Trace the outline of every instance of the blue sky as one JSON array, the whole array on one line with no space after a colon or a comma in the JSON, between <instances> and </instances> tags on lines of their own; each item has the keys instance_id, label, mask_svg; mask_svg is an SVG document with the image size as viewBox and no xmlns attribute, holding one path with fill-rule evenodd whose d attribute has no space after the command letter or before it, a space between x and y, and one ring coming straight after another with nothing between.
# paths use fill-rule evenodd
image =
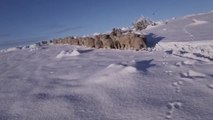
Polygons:
<instances>
[{"instance_id":1,"label":"blue sky","mask_svg":"<svg viewBox=\"0 0 213 120\"><path fill-rule=\"evenodd\" d=\"M111 30L114 27L126 27L131 26L132 22L141 16L149 17L154 20L169 19L167 18L178 17L185 15L194 13L207 12L213 9L213 0L0 0L0 46L7 45L38 41L67 36L76 35L89 35L96 32L103 32Z\"/></svg>"}]
</instances>

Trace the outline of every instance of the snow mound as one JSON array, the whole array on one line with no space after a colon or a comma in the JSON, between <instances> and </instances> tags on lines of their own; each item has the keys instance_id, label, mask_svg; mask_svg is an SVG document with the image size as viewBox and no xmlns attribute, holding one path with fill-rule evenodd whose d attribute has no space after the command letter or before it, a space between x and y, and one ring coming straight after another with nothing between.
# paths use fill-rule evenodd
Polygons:
<instances>
[{"instance_id":1,"label":"snow mound","mask_svg":"<svg viewBox=\"0 0 213 120\"><path fill-rule=\"evenodd\" d=\"M128 66L120 64L110 64L104 69L96 73L91 77L89 78L88 82L85 83L90 85L97 84L98 84L105 87L112 88L121 88L123 87L128 88L135 84L132 78L135 73L137 73L137 69L136 68L132 66Z\"/></svg>"},{"instance_id":2,"label":"snow mound","mask_svg":"<svg viewBox=\"0 0 213 120\"><path fill-rule=\"evenodd\" d=\"M64 51L64 50L59 53L56 57L56 58L60 58L59 59L64 57L68 57L77 56L81 54L75 49L76 50L68 51Z\"/></svg>"},{"instance_id":3,"label":"snow mound","mask_svg":"<svg viewBox=\"0 0 213 120\"><path fill-rule=\"evenodd\" d=\"M202 78L206 76L205 74L201 73L191 70L187 71L189 72L183 73L182 74L183 77L188 77L192 78L197 77L201 77Z\"/></svg>"},{"instance_id":4,"label":"snow mound","mask_svg":"<svg viewBox=\"0 0 213 120\"><path fill-rule=\"evenodd\" d=\"M204 21L195 19L193 19L193 23L189 24L189 25L193 26L205 24L210 23L208 21Z\"/></svg>"},{"instance_id":5,"label":"snow mound","mask_svg":"<svg viewBox=\"0 0 213 120\"><path fill-rule=\"evenodd\" d=\"M134 66L135 64L135 60L133 60L127 63L125 62L121 64L110 64L109 67L108 65L106 69L119 72L120 73L124 74L133 73L137 72L137 70Z\"/></svg>"},{"instance_id":6,"label":"snow mound","mask_svg":"<svg viewBox=\"0 0 213 120\"><path fill-rule=\"evenodd\" d=\"M124 66L123 65L111 64L108 66L107 65L107 69L114 68L118 68L116 69L120 68L123 68Z\"/></svg>"},{"instance_id":7,"label":"snow mound","mask_svg":"<svg viewBox=\"0 0 213 120\"><path fill-rule=\"evenodd\" d=\"M10 52L19 50L19 48L17 47L11 47L13 48L4 49L0 51L1 53L6 52Z\"/></svg>"},{"instance_id":8,"label":"snow mound","mask_svg":"<svg viewBox=\"0 0 213 120\"><path fill-rule=\"evenodd\" d=\"M119 65L121 64L110 64L106 69L108 70L117 71L117 73L124 74L133 73L137 72L137 69L135 67L131 66L121 65L123 64Z\"/></svg>"},{"instance_id":9,"label":"snow mound","mask_svg":"<svg viewBox=\"0 0 213 120\"><path fill-rule=\"evenodd\" d=\"M124 73L132 73L137 72L137 69L135 67L129 66L127 68L126 66L123 70Z\"/></svg>"},{"instance_id":10,"label":"snow mound","mask_svg":"<svg viewBox=\"0 0 213 120\"><path fill-rule=\"evenodd\" d=\"M70 53L70 56L76 56L80 55L80 51L79 53L76 49L74 50Z\"/></svg>"},{"instance_id":11,"label":"snow mound","mask_svg":"<svg viewBox=\"0 0 213 120\"><path fill-rule=\"evenodd\" d=\"M18 50L19 49L15 47L13 48L9 48L5 51L9 52Z\"/></svg>"},{"instance_id":12,"label":"snow mound","mask_svg":"<svg viewBox=\"0 0 213 120\"><path fill-rule=\"evenodd\" d=\"M184 63L182 64L187 65L191 65L195 64L195 61L193 60L187 60L182 62Z\"/></svg>"}]
</instances>

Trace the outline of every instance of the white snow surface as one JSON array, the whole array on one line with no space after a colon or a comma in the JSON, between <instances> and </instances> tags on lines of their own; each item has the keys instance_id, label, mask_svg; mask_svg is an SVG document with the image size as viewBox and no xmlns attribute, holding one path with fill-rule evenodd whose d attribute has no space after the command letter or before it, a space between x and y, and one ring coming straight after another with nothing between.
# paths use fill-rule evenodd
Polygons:
<instances>
[{"instance_id":1,"label":"white snow surface","mask_svg":"<svg viewBox=\"0 0 213 120\"><path fill-rule=\"evenodd\" d=\"M0 120L212 120L213 116L213 47L212 43L213 37L213 13L207 13L168 21L168 24L157 26L144 31L148 36L148 43L150 48L146 51L115 50L105 49L94 49L65 45L52 45L27 47L24 49L6 49L10 52L0 51ZM207 21L201 25L200 21ZM192 23L199 23L195 25Z\"/></svg>"},{"instance_id":2,"label":"white snow surface","mask_svg":"<svg viewBox=\"0 0 213 120\"><path fill-rule=\"evenodd\" d=\"M155 38L155 40L163 42L177 42L195 41L212 40L212 36L213 20L213 12L208 12L210 13L195 15L172 20L168 20L166 24L154 27L154 28L143 31L143 33L147 34L150 39L153 38Z\"/></svg>"},{"instance_id":3,"label":"white snow surface","mask_svg":"<svg viewBox=\"0 0 213 120\"><path fill-rule=\"evenodd\" d=\"M65 51L63 50L55 57L58 58L68 57L77 56L81 54L76 50L78 49L75 49L70 51L68 50Z\"/></svg>"},{"instance_id":4,"label":"white snow surface","mask_svg":"<svg viewBox=\"0 0 213 120\"><path fill-rule=\"evenodd\" d=\"M195 19L193 19L193 21L194 23L189 24L192 25L198 25L207 24L209 22L207 21L202 21Z\"/></svg>"}]
</instances>

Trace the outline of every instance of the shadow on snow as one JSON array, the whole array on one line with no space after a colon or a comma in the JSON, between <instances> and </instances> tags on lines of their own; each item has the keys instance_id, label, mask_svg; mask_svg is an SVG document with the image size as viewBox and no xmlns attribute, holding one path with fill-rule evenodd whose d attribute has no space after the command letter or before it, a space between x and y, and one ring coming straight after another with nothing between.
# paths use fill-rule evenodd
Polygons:
<instances>
[{"instance_id":1,"label":"shadow on snow","mask_svg":"<svg viewBox=\"0 0 213 120\"><path fill-rule=\"evenodd\" d=\"M137 70L145 72L148 72L148 68L155 66L157 65L150 63L154 60L152 59L150 60L145 60L136 62L135 66Z\"/></svg>"},{"instance_id":2,"label":"shadow on snow","mask_svg":"<svg viewBox=\"0 0 213 120\"><path fill-rule=\"evenodd\" d=\"M150 33L147 35L146 34L147 42L147 46L153 48L151 47L155 47L155 45L163 39L165 38L165 37L154 35L156 34Z\"/></svg>"}]
</instances>

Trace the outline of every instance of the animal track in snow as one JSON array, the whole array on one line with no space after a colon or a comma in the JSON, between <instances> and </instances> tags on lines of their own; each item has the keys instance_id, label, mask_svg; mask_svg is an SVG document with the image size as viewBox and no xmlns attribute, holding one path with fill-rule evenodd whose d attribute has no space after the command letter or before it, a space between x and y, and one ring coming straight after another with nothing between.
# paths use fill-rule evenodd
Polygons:
<instances>
[{"instance_id":1,"label":"animal track in snow","mask_svg":"<svg viewBox=\"0 0 213 120\"><path fill-rule=\"evenodd\" d=\"M166 114L166 119L172 119L173 115L175 111L176 110L181 108L182 104L181 102L170 102L167 106L169 110Z\"/></svg>"},{"instance_id":2,"label":"animal track in snow","mask_svg":"<svg viewBox=\"0 0 213 120\"><path fill-rule=\"evenodd\" d=\"M184 26L183 31L192 39L190 40L194 40L194 35L187 30L188 27L192 25L189 25L191 24Z\"/></svg>"},{"instance_id":3,"label":"animal track in snow","mask_svg":"<svg viewBox=\"0 0 213 120\"><path fill-rule=\"evenodd\" d=\"M192 23L188 24L189 25L184 26L183 31L190 36L192 40L194 39L194 35L186 29L189 27L194 26L205 24L209 23L207 22L209 21L203 21L195 19L194 20L193 18Z\"/></svg>"},{"instance_id":4,"label":"animal track in snow","mask_svg":"<svg viewBox=\"0 0 213 120\"><path fill-rule=\"evenodd\" d=\"M179 93L180 91L180 86L184 84L183 83L182 81L177 81L179 82L175 82L171 85L175 87L176 93Z\"/></svg>"}]
</instances>

